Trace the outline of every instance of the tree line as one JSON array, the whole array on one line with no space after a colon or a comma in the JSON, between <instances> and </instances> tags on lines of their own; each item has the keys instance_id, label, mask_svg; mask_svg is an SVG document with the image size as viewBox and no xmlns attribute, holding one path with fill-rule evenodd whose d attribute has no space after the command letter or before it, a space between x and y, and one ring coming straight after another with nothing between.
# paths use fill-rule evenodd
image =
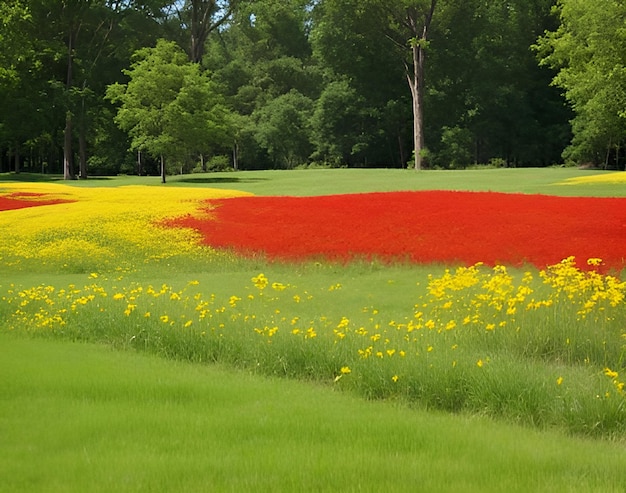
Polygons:
<instances>
[{"instance_id":1,"label":"tree line","mask_svg":"<svg viewBox=\"0 0 626 493\"><path fill-rule=\"evenodd\" d=\"M565 162L623 169L626 104L626 5L606 0L148 0L5 0L0 6L0 171L62 173L67 178L97 174L162 174L231 169L293 168L298 166L405 167L463 168L476 163L498 166L544 166Z\"/></svg>"}]
</instances>

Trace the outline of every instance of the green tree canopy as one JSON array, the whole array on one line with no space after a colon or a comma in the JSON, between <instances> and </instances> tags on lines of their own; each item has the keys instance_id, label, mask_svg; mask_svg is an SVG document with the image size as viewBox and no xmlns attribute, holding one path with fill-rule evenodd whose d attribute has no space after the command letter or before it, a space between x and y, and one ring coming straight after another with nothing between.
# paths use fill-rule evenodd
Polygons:
<instances>
[{"instance_id":1,"label":"green tree canopy","mask_svg":"<svg viewBox=\"0 0 626 493\"><path fill-rule=\"evenodd\" d=\"M212 146L218 145L228 137L230 130L228 126L228 113L219 94L206 73L196 64L189 62L185 53L175 42L159 40L154 48L145 48L138 51L130 69L124 72L130 79L127 84L112 84L107 91L107 97L112 101L120 104L115 120L121 129L127 131L131 139L131 149L145 152L162 161L162 176L165 181L165 158L183 167L194 157L210 151Z\"/></svg>"},{"instance_id":2,"label":"green tree canopy","mask_svg":"<svg viewBox=\"0 0 626 493\"><path fill-rule=\"evenodd\" d=\"M623 167L619 160L626 138L626 3L609 0L559 0L556 9L560 22L559 27L540 38L536 47L543 63L559 69L553 83L563 89L575 112L572 127L574 135L572 143L565 151L564 157L572 161L610 164L612 159L617 167Z\"/></svg>"}]
</instances>

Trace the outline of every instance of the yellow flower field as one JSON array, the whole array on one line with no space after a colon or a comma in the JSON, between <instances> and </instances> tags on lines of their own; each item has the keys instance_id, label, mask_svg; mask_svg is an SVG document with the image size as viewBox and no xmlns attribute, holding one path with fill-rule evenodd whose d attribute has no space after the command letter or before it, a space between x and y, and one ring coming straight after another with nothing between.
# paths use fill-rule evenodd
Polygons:
<instances>
[{"instance_id":1,"label":"yellow flower field","mask_svg":"<svg viewBox=\"0 0 626 493\"><path fill-rule=\"evenodd\" d=\"M45 199L60 199L76 201L66 203L6 211L0 213L0 265L18 266L27 259L58 266L66 264L93 270L98 267L117 266L126 258L139 254L145 261L199 252L198 235L191 230L159 227L158 221L168 218L188 215L193 216L207 214L198 208L200 200L250 195L248 193L230 190L138 186L83 188L59 184L39 183L5 183L0 186L0 196L18 192L45 194Z\"/></svg>"},{"instance_id":2,"label":"yellow flower field","mask_svg":"<svg viewBox=\"0 0 626 493\"><path fill-rule=\"evenodd\" d=\"M559 183L559 184L564 185L599 184L626 184L626 172L618 172L620 171L603 174L595 174L587 176L582 176L569 178Z\"/></svg>"}]
</instances>

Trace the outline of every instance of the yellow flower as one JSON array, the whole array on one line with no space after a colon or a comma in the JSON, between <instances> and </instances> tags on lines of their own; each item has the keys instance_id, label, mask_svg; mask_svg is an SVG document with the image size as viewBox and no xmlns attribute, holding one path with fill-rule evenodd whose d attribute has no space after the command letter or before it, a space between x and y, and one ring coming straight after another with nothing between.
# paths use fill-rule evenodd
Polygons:
<instances>
[{"instance_id":1,"label":"yellow flower","mask_svg":"<svg viewBox=\"0 0 626 493\"><path fill-rule=\"evenodd\" d=\"M347 374L351 373L351 369L347 366L343 366L340 371L342 375L343 374Z\"/></svg>"},{"instance_id":2,"label":"yellow flower","mask_svg":"<svg viewBox=\"0 0 626 493\"><path fill-rule=\"evenodd\" d=\"M484 363L482 359L479 359L476 364L479 368L482 368L484 365Z\"/></svg>"},{"instance_id":3,"label":"yellow flower","mask_svg":"<svg viewBox=\"0 0 626 493\"><path fill-rule=\"evenodd\" d=\"M167 315L164 315L160 316L160 321L164 323L168 323L169 321L169 316Z\"/></svg>"},{"instance_id":4,"label":"yellow flower","mask_svg":"<svg viewBox=\"0 0 626 493\"><path fill-rule=\"evenodd\" d=\"M251 279L255 286L256 287L260 290L262 290L266 288L269 282L267 277L262 273L261 272L258 276L254 277Z\"/></svg>"},{"instance_id":5,"label":"yellow flower","mask_svg":"<svg viewBox=\"0 0 626 493\"><path fill-rule=\"evenodd\" d=\"M556 381L557 385L559 385L560 386L563 382L563 377L561 376L559 376Z\"/></svg>"},{"instance_id":6,"label":"yellow flower","mask_svg":"<svg viewBox=\"0 0 626 493\"><path fill-rule=\"evenodd\" d=\"M618 372L616 372L607 367L607 368L604 369L604 373L607 377L612 378L614 379L618 377Z\"/></svg>"},{"instance_id":7,"label":"yellow flower","mask_svg":"<svg viewBox=\"0 0 626 493\"><path fill-rule=\"evenodd\" d=\"M398 375L393 375L391 378L394 383L398 381L399 379Z\"/></svg>"}]
</instances>

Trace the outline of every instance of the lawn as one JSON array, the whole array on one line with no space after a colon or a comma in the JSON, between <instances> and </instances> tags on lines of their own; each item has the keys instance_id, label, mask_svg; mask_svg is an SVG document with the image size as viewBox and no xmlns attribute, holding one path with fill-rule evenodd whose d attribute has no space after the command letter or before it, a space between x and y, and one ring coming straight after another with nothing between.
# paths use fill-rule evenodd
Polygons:
<instances>
[{"instance_id":1,"label":"lawn","mask_svg":"<svg viewBox=\"0 0 626 493\"><path fill-rule=\"evenodd\" d=\"M106 346L14 338L0 334L0 437L0 489L4 492L105 492L246 491L265 492L288 491L440 492L529 491L622 492L626 483L625 450L616 444L570 437L554 431L539 432L474 416L452 416L438 412L426 412L391 403L370 402L317 385L256 376L222 367L175 362L131 352L110 351Z\"/></svg>"},{"instance_id":2,"label":"lawn","mask_svg":"<svg viewBox=\"0 0 626 493\"><path fill-rule=\"evenodd\" d=\"M163 187L156 178L121 177L74 182L16 180L14 175L0 176L0 266L0 338L4 379L0 415L2 477L8 491L286 491L404 491L419 483L424 491L624 491L626 478L622 468L626 432L624 266L626 210L624 174L568 169L426 172L344 169L225 173L174 177Z\"/></svg>"}]
</instances>

